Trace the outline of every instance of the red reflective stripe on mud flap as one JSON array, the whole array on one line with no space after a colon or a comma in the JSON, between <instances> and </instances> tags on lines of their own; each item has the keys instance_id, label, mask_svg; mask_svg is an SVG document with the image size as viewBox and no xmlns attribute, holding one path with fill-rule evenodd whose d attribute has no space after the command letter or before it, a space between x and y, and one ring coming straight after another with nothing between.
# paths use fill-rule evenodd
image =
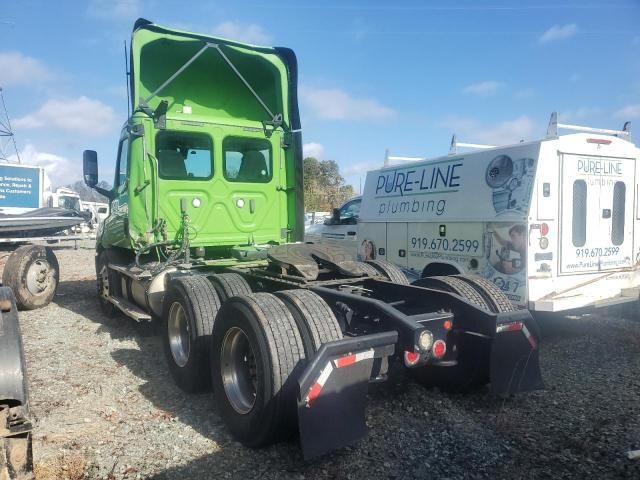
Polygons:
<instances>
[{"instance_id":1,"label":"red reflective stripe on mud flap","mask_svg":"<svg viewBox=\"0 0 640 480\"><path fill-rule=\"evenodd\" d=\"M519 321L500 325L497 328L497 333L510 332L522 331L528 341L534 350L537 348L537 342L528 329L524 323Z\"/></svg>"},{"instance_id":2,"label":"red reflective stripe on mud flap","mask_svg":"<svg viewBox=\"0 0 640 480\"><path fill-rule=\"evenodd\" d=\"M328 362L321 372L318 378L314 384L310 388L305 399L307 406L310 406L313 401L320 395L321 390L325 384L330 375L333 370L333 366L331 362Z\"/></svg>"},{"instance_id":3,"label":"red reflective stripe on mud flap","mask_svg":"<svg viewBox=\"0 0 640 480\"><path fill-rule=\"evenodd\" d=\"M338 368L342 368L363 360L373 358L374 356L374 349L369 350L365 351L354 354L349 354L345 356L338 358L334 360L334 365Z\"/></svg>"},{"instance_id":4,"label":"red reflective stripe on mud flap","mask_svg":"<svg viewBox=\"0 0 640 480\"><path fill-rule=\"evenodd\" d=\"M537 348L537 342L533 336L531 334L525 325L523 323L522 330L522 331L525 336L534 350Z\"/></svg>"},{"instance_id":5,"label":"red reflective stripe on mud flap","mask_svg":"<svg viewBox=\"0 0 640 480\"><path fill-rule=\"evenodd\" d=\"M349 354L328 362L321 372L317 380L310 388L305 399L307 406L310 407L314 400L316 400L320 394L323 387L328 379L334 368L343 368L354 364L360 361L373 358L374 356L374 349L364 351L354 354Z\"/></svg>"}]
</instances>

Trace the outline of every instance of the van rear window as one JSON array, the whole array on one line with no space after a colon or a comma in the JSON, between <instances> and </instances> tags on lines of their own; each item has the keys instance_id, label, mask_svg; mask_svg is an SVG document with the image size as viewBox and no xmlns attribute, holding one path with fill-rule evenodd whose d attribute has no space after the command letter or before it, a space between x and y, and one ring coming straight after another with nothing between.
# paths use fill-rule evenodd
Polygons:
<instances>
[{"instance_id":1,"label":"van rear window","mask_svg":"<svg viewBox=\"0 0 640 480\"><path fill-rule=\"evenodd\" d=\"M611 238L612 243L617 246L622 244L624 240L625 210L625 205L626 187L624 183L619 181L614 184L613 197L612 219Z\"/></svg>"},{"instance_id":2,"label":"van rear window","mask_svg":"<svg viewBox=\"0 0 640 480\"><path fill-rule=\"evenodd\" d=\"M587 207L587 186L585 180L576 180L573 184L573 207L572 230L572 242L575 247L581 247L585 245L586 241L586 229Z\"/></svg>"}]
</instances>

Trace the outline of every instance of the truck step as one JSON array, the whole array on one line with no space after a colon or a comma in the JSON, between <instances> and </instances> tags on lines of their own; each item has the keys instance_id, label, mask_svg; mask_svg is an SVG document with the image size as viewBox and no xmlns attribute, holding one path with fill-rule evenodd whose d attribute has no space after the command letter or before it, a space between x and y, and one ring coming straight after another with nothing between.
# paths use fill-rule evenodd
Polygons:
<instances>
[{"instance_id":1,"label":"truck step","mask_svg":"<svg viewBox=\"0 0 640 480\"><path fill-rule=\"evenodd\" d=\"M110 296L105 299L111 303L126 315L134 320L138 322L150 322L152 319L151 315L144 311L134 304L128 301L123 298Z\"/></svg>"}]
</instances>

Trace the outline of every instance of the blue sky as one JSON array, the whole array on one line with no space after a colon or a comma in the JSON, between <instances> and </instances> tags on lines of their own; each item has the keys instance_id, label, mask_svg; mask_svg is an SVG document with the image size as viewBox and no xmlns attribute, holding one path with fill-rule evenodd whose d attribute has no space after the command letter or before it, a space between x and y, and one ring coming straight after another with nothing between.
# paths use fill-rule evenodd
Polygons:
<instances>
[{"instance_id":1,"label":"blue sky","mask_svg":"<svg viewBox=\"0 0 640 480\"><path fill-rule=\"evenodd\" d=\"M86 1L0 0L0 80L23 162L48 165L53 184L65 184L80 178L82 149L91 148L98 150L102 179L112 181L118 132L126 116L123 41L128 40L134 20L140 16L161 24L262 44L289 46L297 52L300 70L300 104L306 153L337 161L344 175L357 189L365 171L381 165L386 147L392 155L433 156L446 154L452 132L462 141L497 144L543 137L551 111L558 111L563 122L620 129L624 120L635 120L640 136L640 0L565 2L441 1L264 1L92 0Z\"/></svg>"}]
</instances>

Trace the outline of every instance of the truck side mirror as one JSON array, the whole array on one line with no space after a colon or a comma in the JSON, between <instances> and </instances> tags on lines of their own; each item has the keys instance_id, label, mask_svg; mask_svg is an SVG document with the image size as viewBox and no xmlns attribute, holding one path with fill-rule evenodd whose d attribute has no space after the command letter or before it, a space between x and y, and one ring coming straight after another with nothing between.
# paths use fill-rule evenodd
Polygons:
<instances>
[{"instance_id":1,"label":"truck side mirror","mask_svg":"<svg viewBox=\"0 0 640 480\"><path fill-rule=\"evenodd\" d=\"M93 188L97 185L98 181L98 173L97 152L92 150L85 150L83 153L83 175L85 184L91 188Z\"/></svg>"}]
</instances>

